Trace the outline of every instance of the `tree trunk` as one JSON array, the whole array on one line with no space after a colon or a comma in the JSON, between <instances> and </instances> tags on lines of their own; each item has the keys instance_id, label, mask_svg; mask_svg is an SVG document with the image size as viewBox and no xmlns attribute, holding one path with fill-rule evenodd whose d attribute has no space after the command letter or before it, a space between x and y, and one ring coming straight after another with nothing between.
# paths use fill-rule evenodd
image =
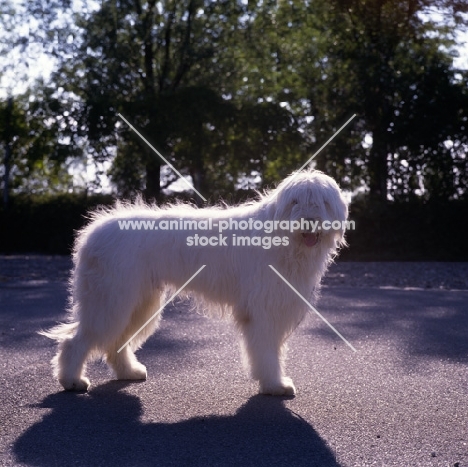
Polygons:
<instances>
[{"instance_id":1,"label":"tree trunk","mask_svg":"<svg viewBox=\"0 0 468 467\"><path fill-rule=\"evenodd\" d=\"M3 196L3 200L4 208L7 209L9 204L9 183L10 173L11 151L11 146L9 141L5 142L4 169L4 179Z\"/></svg>"},{"instance_id":2,"label":"tree trunk","mask_svg":"<svg viewBox=\"0 0 468 467\"><path fill-rule=\"evenodd\" d=\"M205 170L202 164L198 164L192 168L191 172L191 176L193 181L193 185L196 190L203 195L206 193L206 177ZM204 202L202 198L196 193L194 194L198 207L202 207Z\"/></svg>"},{"instance_id":3,"label":"tree trunk","mask_svg":"<svg viewBox=\"0 0 468 467\"><path fill-rule=\"evenodd\" d=\"M8 208L9 202L9 184L10 180L11 158L11 123L13 102L12 97L8 97L5 125L5 131L4 152L5 150L4 159L4 177L3 198L3 202L5 210Z\"/></svg>"},{"instance_id":4,"label":"tree trunk","mask_svg":"<svg viewBox=\"0 0 468 467\"><path fill-rule=\"evenodd\" d=\"M159 201L161 196L160 179L160 172L161 164L158 158L155 154L151 153L148 160L146 164L146 189L144 194L147 201Z\"/></svg>"},{"instance_id":5,"label":"tree trunk","mask_svg":"<svg viewBox=\"0 0 468 467\"><path fill-rule=\"evenodd\" d=\"M368 170L370 179L369 181L370 197L381 202L386 202L387 198L387 180L388 176L387 157L387 145L385 132L382 129L380 125L379 128L375 128L372 133L373 141L371 150Z\"/></svg>"}]
</instances>

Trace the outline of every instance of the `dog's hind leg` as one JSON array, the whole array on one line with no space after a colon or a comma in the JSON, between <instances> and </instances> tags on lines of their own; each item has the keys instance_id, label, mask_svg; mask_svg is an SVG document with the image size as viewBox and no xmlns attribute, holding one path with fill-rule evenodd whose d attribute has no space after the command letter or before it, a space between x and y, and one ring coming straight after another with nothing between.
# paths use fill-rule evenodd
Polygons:
<instances>
[{"instance_id":1,"label":"dog's hind leg","mask_svg":"<svg viewBox=\"0 0 468 467\"><path fill-rule=\"evenodd\" d=\"M138 348L155 330L158 326L161 318L161 313L155 315L159 308L160 298L158 292L140 304L135 310L132 315L131 320L124 332L114 344L107 349L106 354L106 361L113 371L118 379L125 380L142 380L146 379L147 375L146 367L137 360L133 350ZM121 348L131 337L132 339L125 347Z\"/></svg>"},{"instance_id":2,"label":"dog's hind leg","mask_svg":"<svg viewBox=\"0 0 468 467\"><path fill-rule=\"evenodd\" d=\"M106 361L113 370L118 380L145 380L147 376L146 367L138 361L135 355L128 344L119 352L116 350L108 351L106 354Z\"/></svg>"},{"instance_id":3,"label":"dog's hind leg","mask_svg":"<svg viewBox=\"0 0 468 467\"><path fill-rule=\"evenodd\" d=\"M255 321L255 317L245 321L236 321L243 337L243 348L245 356L251 368L252 377L260 382L260 393L265 394L290 396L295 395L295 388L292 380L283 374L283 363L286 346L284 342L285 338L282 332L267 325L259 320Z\"/></svg>"},{"instance_id":4,"label":"dog's hind leg","mask_svg":"<svg viewBox=\"0 0 468 467\"><path fill-rule=\"evenodd\" d=\"M91 349L90 343L78 333L73 337L64 339L59 345L59 351L52 361L55 370L55 374L64 389L72 391L86 391L90 384L89 379L85 377L86 361Z\"/></svg>"}]
</instances>

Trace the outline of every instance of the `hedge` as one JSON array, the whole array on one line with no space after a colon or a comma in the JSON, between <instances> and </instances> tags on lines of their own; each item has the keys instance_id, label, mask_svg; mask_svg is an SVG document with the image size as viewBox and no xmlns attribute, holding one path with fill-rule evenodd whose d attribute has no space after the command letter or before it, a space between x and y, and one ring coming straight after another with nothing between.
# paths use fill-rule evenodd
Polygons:
<instances>
[{"instance_id":1,"label":"hedge","mask_svg":"<svg viewBox=\"0 0 468 467\"><path fill-rule=\"evenodd\" d=\"M468 244L466 240L468 224L468 201L439 202L435 201L426 203L415 201L403 203L390 203L380 204L370 203L368 199L362 198L351 204L349 218L355 222L355 230L347 232L349 247L343 250L340 256L342 260L374 261L385 260L422 261L468 261ZM61 195L37 197L31 196L12 196L8 211L0 206L0 254L27 253L67 254L71 251L75 231L85 224L87 212L99 205L111 205L114 201L110 195L61 194Z\"/></svg>"}]
</instances>

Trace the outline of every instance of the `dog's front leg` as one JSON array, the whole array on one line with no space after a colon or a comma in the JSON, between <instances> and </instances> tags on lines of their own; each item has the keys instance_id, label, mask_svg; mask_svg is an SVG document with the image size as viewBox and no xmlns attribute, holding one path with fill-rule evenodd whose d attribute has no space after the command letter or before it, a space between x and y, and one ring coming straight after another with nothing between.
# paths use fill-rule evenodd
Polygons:
<instances>
[{"instance_id":1,"label":"dog's front leg","mask_svg":"<svg viewBox=\"0 0 468 467\"><path fill-rule=\"evenodd\" d=\"M286 346L284 342L285 337L283 333L263 323L259 320L251 319L238 324L242 332L245 355L251 369L252 377L260 382L260 393L264 394L292 396L295 395L295 388L292 380L284 375L283 370L284 361L286 350Z\"/></svg>"}]
</instances>

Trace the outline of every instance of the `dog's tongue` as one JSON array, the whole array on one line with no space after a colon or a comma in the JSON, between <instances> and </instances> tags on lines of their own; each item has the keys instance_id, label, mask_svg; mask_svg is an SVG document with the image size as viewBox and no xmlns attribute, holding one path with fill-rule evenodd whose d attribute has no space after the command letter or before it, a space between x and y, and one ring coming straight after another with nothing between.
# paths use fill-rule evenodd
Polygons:
<instances>
[{"instance_id":1,"label":"dog's tongue","mask_svg":"<svg viewBox=\"0 0 468 467\"><path fill-rule=\"evenodd\" d=\"M318 234L314 233L302 233L303 240L305 245L308 247L313 247L318 241Z\"/></svg>"}]
</instances>

